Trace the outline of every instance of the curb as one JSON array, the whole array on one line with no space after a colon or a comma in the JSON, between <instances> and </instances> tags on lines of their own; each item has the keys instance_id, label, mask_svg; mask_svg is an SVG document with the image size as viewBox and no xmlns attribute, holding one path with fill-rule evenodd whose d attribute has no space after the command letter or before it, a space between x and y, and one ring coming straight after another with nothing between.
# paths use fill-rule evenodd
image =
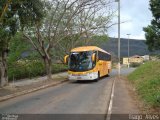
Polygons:
<instances>
[{"instance_id":1,"label":"curb","mask_svg":"<svg viewBox=\"0 0 160 120\"><path fill-rule=\"evenodd\" d=\"M112 84L110 96L110 98L107 110L106 115L106 116L105 120L110 120L111 118L112 110L113 104L113 100L115 88L115 79L117 78L113 78L114 80Z\"/></svg>"},{"instance_id":2,"label":"curb","mask_svg":"<svg viewBox=\"0 0 160 120\"><path fill-rule=\"evenodd\" d=\"M50 84L41 86L39 87L28 90L23 90L25 91L18 92L8 95L1 97L0 98L0 102L13 98L19 96L23 95L37 91L43 89L54 86L61 84L68 81L69 80L65 80L55 83Z\"/></svg>"}]
</instances>

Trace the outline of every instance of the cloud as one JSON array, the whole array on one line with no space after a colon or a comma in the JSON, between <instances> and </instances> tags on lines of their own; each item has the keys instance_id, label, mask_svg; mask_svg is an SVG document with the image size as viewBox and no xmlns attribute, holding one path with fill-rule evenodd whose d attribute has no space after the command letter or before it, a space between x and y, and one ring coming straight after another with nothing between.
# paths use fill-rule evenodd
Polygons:
<instances>
[{"instance_id":1,"label":"cloud","mask_svg":"<svg viewBox=\"0 0 160 120\"><path fill-rule=\"evenodd\" d=\"M139 34L135 35L131 35L132 40L133 39L136 39L145 40L144 32L143 31Z\"/></svg>"},{"instance_id":2,"label":"cloud","mask_svg":"<svg viewBox=\"0 0 160 120\"><path fill-rule=\"evenodd\" d=\"M150 10L149 9L149 0L121 0L121 22L126 21L128 21L121 24L121 37L126 38L127 36L126 34L130 33L132 38L137 39L145 39L143 29L143 27L145 27L149 25L152 18L152 15ZM117 33L118 30L116 29L119 27L115 26L109 30L109 36L114 37L114 36L116 37L118 36ZM113 21L114 21L118 18L116 16Z\"/></svg>"}]
</instances>

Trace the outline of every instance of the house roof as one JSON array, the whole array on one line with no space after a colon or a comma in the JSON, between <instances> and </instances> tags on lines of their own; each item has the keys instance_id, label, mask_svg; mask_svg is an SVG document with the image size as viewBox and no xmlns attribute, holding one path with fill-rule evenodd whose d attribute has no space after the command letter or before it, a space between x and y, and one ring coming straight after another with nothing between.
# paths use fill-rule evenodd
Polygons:
<instances>
[{"instance_id":1,"label":"house roof","mask_svg":"<svg viewBox=\"0 0 160 120\"><path fill-rule=\"evenodd\" d=\"M142 58L144 57L137 55L135 55L130 58Z\"/></svg>"}]
</instances>

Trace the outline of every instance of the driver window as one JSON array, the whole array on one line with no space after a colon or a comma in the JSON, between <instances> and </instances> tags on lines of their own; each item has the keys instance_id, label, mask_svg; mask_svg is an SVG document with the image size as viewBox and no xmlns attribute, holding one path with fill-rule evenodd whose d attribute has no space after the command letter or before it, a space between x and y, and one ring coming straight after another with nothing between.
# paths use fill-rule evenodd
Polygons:
<instances>
[{"instance_id":1,"label":"driver window","mask_svg":"<svg viewBox=\"0 0 160 120\"><path fill-rule=\"evenodd\" d=\"M94 53L96 56L95 61L93 63L93 67L95 67L97 61L97 51L93 51L93 55Z\"/></svg>"}]
</instances>

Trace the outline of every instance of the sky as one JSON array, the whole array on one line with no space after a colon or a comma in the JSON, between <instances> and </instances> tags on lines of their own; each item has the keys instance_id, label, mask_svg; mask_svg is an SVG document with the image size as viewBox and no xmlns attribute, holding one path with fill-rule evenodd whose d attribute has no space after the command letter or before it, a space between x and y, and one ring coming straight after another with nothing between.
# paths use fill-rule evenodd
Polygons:
<instances>
[{"instance_id":1,"label":"sky","mask_svg":"<svg viewBox=\"0 0 160 120\"><path fill-rule=\"evenodd\" d=\"M152 15L150 10L149 9L149 0L120 0L121 2L120 15L121 13L121 22L124 22L121 25L121 38L128 38L128 35L125 34L130 34L129 37L129 38L134 39L145 39L145 33L143 31L143 27L145 27L149 25L152 19ZM109 29L109 36L112 37L117 37L118 35L118 26L116 25ZM117 4L115 1L115 8L119 6ZM116 21L119 19L116 17L115 16L114 21ZM125 22L123 21L127 21Z\"/></svg>"}]
</instances>

